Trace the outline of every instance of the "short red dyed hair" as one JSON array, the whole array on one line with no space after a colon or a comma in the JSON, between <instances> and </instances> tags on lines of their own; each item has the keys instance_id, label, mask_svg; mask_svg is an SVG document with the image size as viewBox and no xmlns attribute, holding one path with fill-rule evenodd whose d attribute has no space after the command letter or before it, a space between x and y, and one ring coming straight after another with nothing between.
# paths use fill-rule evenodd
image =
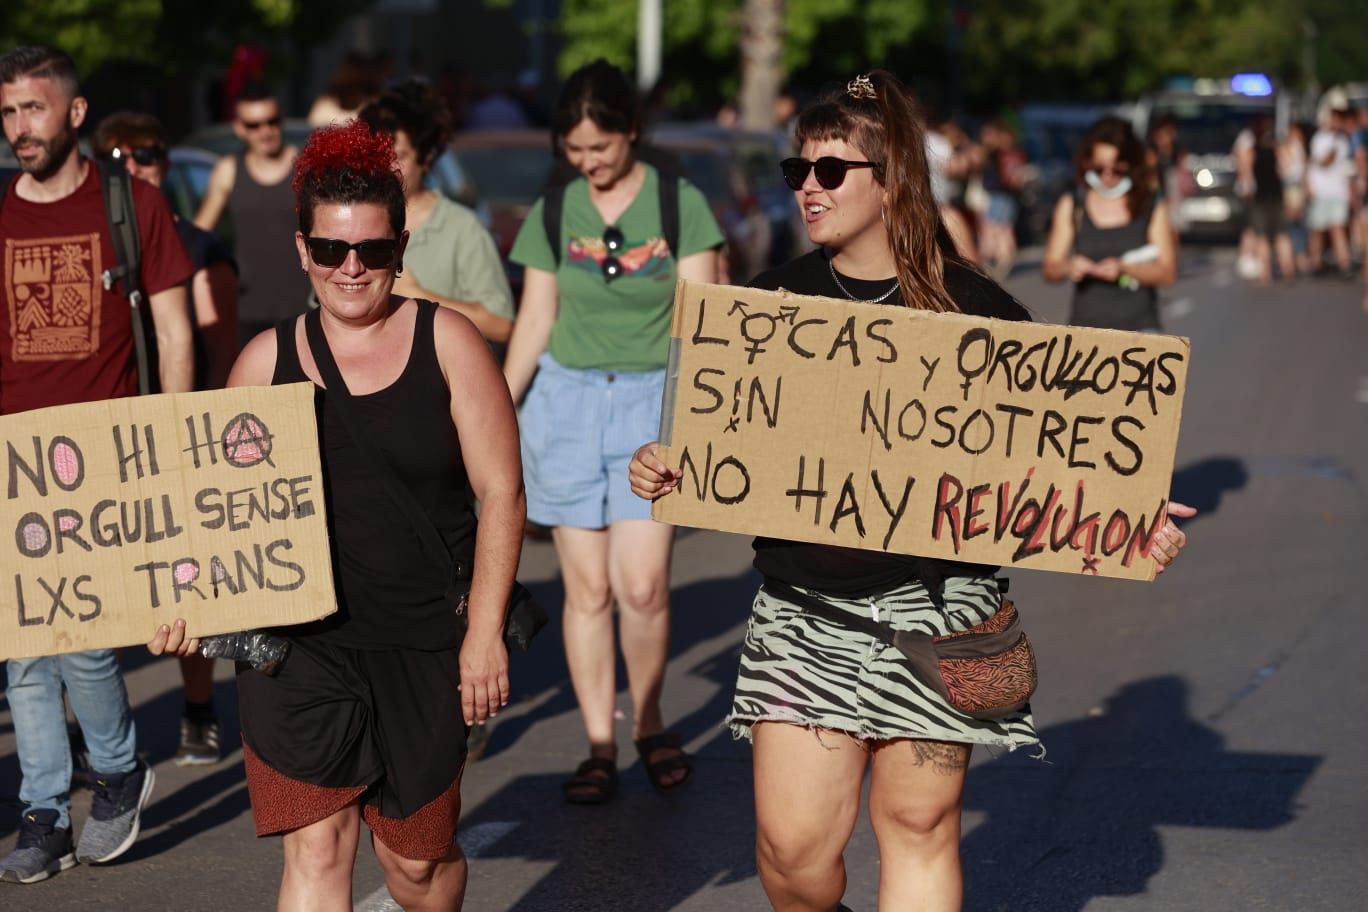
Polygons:
<instances>
[{"instance_id":1,"label":"short red dyed hair","mask_svg":"<svg viewBox=\"0 0 1368 912\"><path fill-rule=\"evenodd\" d=\"M372 131L368 125L357 119L345 124L322 128L311 134L296 162L292 185L295 194L300 231L307 236L311 232L315 208L320 204L342 204L373 203L385 207L396 239L403 231L405 222L405 200L391 135Z\"/></svg>"}]
</instances>

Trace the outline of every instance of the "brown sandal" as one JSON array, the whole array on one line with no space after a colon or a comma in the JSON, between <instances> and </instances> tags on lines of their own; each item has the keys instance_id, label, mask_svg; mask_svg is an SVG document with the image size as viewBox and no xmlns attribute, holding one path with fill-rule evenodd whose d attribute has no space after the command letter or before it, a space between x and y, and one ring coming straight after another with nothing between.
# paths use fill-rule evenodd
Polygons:
<instances>
[{"instance_id":1,"label":"brown sandal","mask_svg":"<svg viewBox=\"0 0 1368 912\"><path fill-rule=\"evenodd\" d=\"M578 766L573 777L562 784L565 800L573 804L593 805L606 803L616 795L618 781L618 774L615 760L607 757L591 757Z\"/></svg>"},{"instance_id":2,"label":"brown sandal","mask_svg":"<svg viewBox=\"0 0 1368 912\"><path fill-rule=\"evenodd\" d=\"M634 743L648 778L656 790L662 793L680 791L691 779L693 766L692 757L682 750L682 737L676 732L666 731L635 740ZM653 762L649 761L650 754L663 749L673 750L675 753ZM675 772L683 770L684 777L674 782L667 781L666 777Z\"/></svg>"}]
</instances>

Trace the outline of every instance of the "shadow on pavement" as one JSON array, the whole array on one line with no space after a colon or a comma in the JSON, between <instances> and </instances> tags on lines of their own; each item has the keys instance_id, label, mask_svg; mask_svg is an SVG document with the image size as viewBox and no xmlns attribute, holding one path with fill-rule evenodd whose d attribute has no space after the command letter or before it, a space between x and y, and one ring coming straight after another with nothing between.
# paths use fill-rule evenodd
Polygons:
<instances>
[{"instance_id":1,"label":"shadow on pavement","mask_svg":"<svg viewBox=\"0 0 1368 912\"><path fill-rule=\"evenodd\" d=\"M573 807L562 802L561 783L569 772L519 777L462 815L461 832L479 840L481 831L498 834L477 853L483 858L515 858L555 865L510 908L515 912L574 912L578 910L668 910L707 886L747 881L755 878L749 748L736 743L722 724L730 704L739 659L742 627L760 578L749 572L731 578L702 581L673 591L672 659L702 642L727 634L716 649L682 673L715 683L712 696L682 718L666 721L689 741L713 732L697 750L693 780L681 795L655 794L628 744L621 753L619 797L602 807ZM489 754L508 748L541 719L576 708L558 635L553 633L514 669L519 692L555 690L555 695L527 715L501 723L491 732ZM560 614L560 584L550 583L533 588L555 620Z\"/></svg>"},{"instance_id":2,"label":"shadow on pavement","mask_svg":"<svg viewBox=\"0 0 1368 912\"><path fill-rule=\"evenodd\" d=\"M1158 826L1250 830L1274 829L1293 820L1296 796L1323 759L1312 755L1232 752L1225 749L1222 735L1189 715L1187 684L1173 675L1128 684L1105 702L1101 714L1052 726L1039 732L1049 753L1044 763L1008 755L971 771L966 790L966 808L988 812L988 819L966 835L963 844L967 912L1080 912L1096 897L1142 895L1151 877L1164 867L1165 853Z\"/></svg>"},{"instance_id":3,"label":"shadow on pavement","mask_svg":"<svg viewBox=\"0 0 1368 912\"><path fill-rule=\"evenodd\" d=\"M1180 468L1173 475L1170 492L1172 500L1194 507L1199 511L1199 517L1217 512L1226 493L1243 489L1249 481L1249 473L1244 462L1236 457L1210 457Z\"/></svg>"},{"instance_id":4,"label":"shadow on pavement","mask_svg":"<svg viewBox=\"0 0 1368 912\"><path fill-rule=\"evenodd\" d=\"M137 730L137 754L154 767L173 758L179 746L179 727L183 704L183 692L178 681L175 686L131 707ZM165 785L158 785L153 794L153 802L144 813L142 827L147 830L187 813L219 794L245 782L240 759L224 759L218 766L202 767L203 777L165 797ZM17 750L0 756L0 808L12 808L15 813L0 813L0 840L18 830L21 806L17 796L20 780L20 771ZM227 758L239 749L240 742L235 683L230 680L214 682L214 703L220 722L223 754ZM191 830L171 829L179 834L168 842L164 833L138 842L128 857L145 857L172 846L181 839L209 829L247 808L245 786L239 795L241 808L226 818L213 816L213 807L195 816ZM125 674L149 661L172 661L152 657L142 648L122 650L120 661ZM79 730L74 723L68 723L68 732L79 739ZM79 774L73 784L73 793L84 786ZM160 847L153 851L147 850L148 843ZM78 830L84 820L77 818Z\"/></svg>"},{"instance_id":5,"label":"shadow on pavement","mask_svg":"<svg viewBox=\"0 0 1368 912\"><path fill-rule=\"evenodd\" d=\"M741 630L761 578L750 571L734 577L702 581L672 590L670 648L671 660L704 641L736 628L735 641L705 668L690 669L684 673L704 676L723 685L725 694L680 720L666 720L667 725L678 730L686 741L721 723L729 703L739 657ZM515 699L543 699L533 711L501 720L491 729L486 758L512 747L529 729L542 720L577 710L560 635L564 593L559 579L528 586L552 619L527 654L514 654L510 669ZM626 673L619 656L617 671L619 687L625 686ZM673 670L665 683L667 687L678 672ZM623 745L629 754L631 745Z\"/></svg>"}]
</instances>

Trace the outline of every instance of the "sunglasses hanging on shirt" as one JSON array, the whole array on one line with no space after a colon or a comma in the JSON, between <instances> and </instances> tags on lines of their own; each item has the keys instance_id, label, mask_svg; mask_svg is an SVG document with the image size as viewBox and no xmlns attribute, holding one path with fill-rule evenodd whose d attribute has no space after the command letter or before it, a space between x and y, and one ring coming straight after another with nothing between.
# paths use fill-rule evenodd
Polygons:
<instances>
[{"instance_id":1,"label":"sunglasses hanging on shirt","mask_svg":"<svg viewBox=\"0 0 1368 912\"><path fill-rule=\"evenodd\" d=\"M607 226L602 236L602 242L607 253L600 265L602 274L606 283L623 276L624 268L618 256L625 248L625 236L617 226Z\"/></svg>"}]
</instances>

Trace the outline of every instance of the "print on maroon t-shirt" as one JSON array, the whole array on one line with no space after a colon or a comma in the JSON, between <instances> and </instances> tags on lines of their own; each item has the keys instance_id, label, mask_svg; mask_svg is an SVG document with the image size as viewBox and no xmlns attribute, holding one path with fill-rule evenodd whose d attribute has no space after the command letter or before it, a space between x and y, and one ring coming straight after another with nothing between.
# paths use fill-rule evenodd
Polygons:
<instances>
[{"instance_id":1,"label":"print on maroon t-shirt","mask_svg":"<svg viewBox=\"0 0 1368 912\"><path fill-rule=\"evenodd\" d=\"M11 340L11 357L16 361L53 360L89 357L99 352L100 309L95 304L100 295L101 255L99 234L85 234L18 241L7 239L5 246L5 269Z\"/></svg>"},{"instance_id":2,"label":"print on maroon t-shirt","mask_svg":"<svg viewBox=\"0 0 1368 912\"><path fill-rule=\"evenodd\" d=\"M136 395L137 389L129 304L117 284L113 290L104 290L101 274L115 261L100 185L100 171L88 162L87 175L75 192L55 202L37 203L22 199L9 187L0 214L1 265L0 288L6 303L0 324L0 414L11 414L36 408ZM178 236L166 199L160 191L138 178L131 181L142 249L142 287L149 296L182 284L193 270Z\"/></svg>"}]
</instances>

